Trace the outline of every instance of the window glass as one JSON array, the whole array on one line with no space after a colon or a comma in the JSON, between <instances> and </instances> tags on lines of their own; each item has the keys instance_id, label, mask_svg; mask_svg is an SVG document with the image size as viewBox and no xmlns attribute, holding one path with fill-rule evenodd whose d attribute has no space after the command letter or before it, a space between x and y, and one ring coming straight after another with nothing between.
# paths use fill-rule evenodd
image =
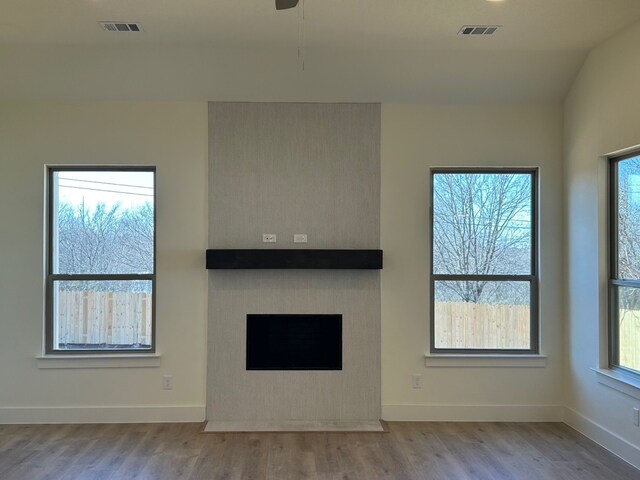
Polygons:
<instances>
[{"instance_id":1,"label":"window glass","mask_svg":"<svg viewBox=\"0 0 640 480\"><path fill-rule=\"evenodd\" d=\"M532 270L531 259L532 237L532 178L531 174L457 173L434 175L433 219L434 223L434 274L475 274L479 275L498 274L530 274Z\"/></svg>"},{"instance_id":2,"label":"window glass","mask_svg":"<svg viewBox=\"0 0 640 480\"><path fill-rule=\"evenodd\" d=\"M611 293L610 348L610 364L615 367L620 367L636 372L640 372L640 156L636 155L612 160L611 165L611 237L610 245L612 245L610 289Z\"/></svg>"},{"instance_id":3,"label":"window glass","mask_svg":"<svg viewBox=\"0 0 640 480\"><path fill-rule=\"evenodd\" d=\"M435 348L484 349L521 349L526 350L530 348L530 320L531 316L530 301L530 282L494 281L435 281Z\"/></svg>"},{"instance_id":4,"label":"window glass","mask_svg":"<svg viewBox=\"0 0 640 480\"><path fill-rule=\"evenodd\" d=\"M153 295L155 279L155 253L154 171L129 169L52 169L50 173L50 234L48 288L47 345L49 351L85 351L152 350L154 346L153 331Z\"/></svg>"},{"instance_id":5,"label":"window glass","mask_svg":"<svg viewBox=\"0 0 640 480\"><path fill-rule=\"evenodd\" d=\"M617 365L640 372L640 288L618 286L615 290L617 305L615 313L617 325L616 329L619 333L618 343L619 345L618 360Z\"/></svg>"},{"instance_id":6,"label":"window glass","mask_svg":"<svg viewBox=\"0 0 640 480\"><path fill-rule=\"evenodd\" d=\"M618 278L627 279L640 279L640 156L619 162L618 171L618 191L617 200L618 210L617 214L618 220L618 237L617 241L618 263Z\"/></svg>"},{"instance_id":7,"label":"window glass","mask_svg":"<svg viewBox=\"0 0 640 480\"><path fill-rule=\"evenodd\" d=\"M534 306L537 301L537 283L535 267L535 172L530 170L514 171L485 170L433 170L432 253L432 351L499 351L528 352L537 351L537 322Z\"/></svg>"}]
</instances>

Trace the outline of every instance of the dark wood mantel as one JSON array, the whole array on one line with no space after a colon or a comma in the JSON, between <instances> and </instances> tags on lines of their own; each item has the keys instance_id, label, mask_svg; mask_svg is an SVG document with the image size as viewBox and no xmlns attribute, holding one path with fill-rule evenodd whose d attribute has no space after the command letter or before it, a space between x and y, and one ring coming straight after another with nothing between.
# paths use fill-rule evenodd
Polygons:
<instances>
[{"instance_id":1,"label":"dark wood mantel","mask_svg":"<svg viewBox=\"0 0 640 480\"><path fill-rule=\"evenodd\" d=\"M383 250L349 249L207 249L206 254L206 269L359 269L378 270L383 268Z\"/></svg>"}]
</instances>

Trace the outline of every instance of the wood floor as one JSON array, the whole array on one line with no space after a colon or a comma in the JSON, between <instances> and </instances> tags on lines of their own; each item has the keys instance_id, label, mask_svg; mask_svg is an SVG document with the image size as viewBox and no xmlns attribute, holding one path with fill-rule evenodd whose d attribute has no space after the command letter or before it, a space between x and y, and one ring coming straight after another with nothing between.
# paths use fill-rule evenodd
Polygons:
<instances>
[{"instance_id":1,"label":"wood floor","mask_svg":"<svg viewBox=\"0 0 640 480\"><path fill-rule=\"evenodd\" d=\"M153 479L164 480L199 479L424 479L508 479L625 480L640 479L640 472L565 425L555 423L417 423L394 422L388 424L389 433L246 433L202 434L200 424L86 425L0 426L0 480L66 479L109 480Z\"/></svg>"}]
</instances>

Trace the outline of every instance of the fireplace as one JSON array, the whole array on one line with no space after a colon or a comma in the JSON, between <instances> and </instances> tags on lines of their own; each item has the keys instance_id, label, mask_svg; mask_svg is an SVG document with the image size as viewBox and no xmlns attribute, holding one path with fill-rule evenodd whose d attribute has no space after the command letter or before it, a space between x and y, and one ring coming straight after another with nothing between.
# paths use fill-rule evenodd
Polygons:
<instances>
[{"instance_id":1,"label":"fireplace","mask_svg":"<svg viewBox=\"0 0 640 480\"><path fill-rule=\"evenodd\" d=\"M246 370L342 370L342 314L247 314L246 357Z\"/></svg>"},{"instance_id":2,"label":"fireplace","mask_svg":"<svg viewBox=\"0 0 640 480\"><path fill-rule=\"evenodd\" d=\"M381 408L380 336L381 328L380 270L383 266L380 245L380 104L248 103L209 103L209 232L206 265L209 270L208 324L207 409L208 431L302 430L311 424L320 429L332 428L335 422L348 431L365 421L379 423ZM278 243L265 244L261 240L264 233L278 234ZM293 242L295 233L308 234L308 244Z\"/></svg>"}]
</instances>

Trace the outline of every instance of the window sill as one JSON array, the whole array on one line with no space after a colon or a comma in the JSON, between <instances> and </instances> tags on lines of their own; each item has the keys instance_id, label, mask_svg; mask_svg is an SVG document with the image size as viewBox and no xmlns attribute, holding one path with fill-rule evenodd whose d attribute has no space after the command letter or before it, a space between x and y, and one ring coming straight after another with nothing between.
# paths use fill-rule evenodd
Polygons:
<instances>
[{"instance_id":1,"label":"window sill","mask_svg":"<svg viewBox=\"0 0 640 480\"><path fill-rule=\"evenodd\" d=\"M427 354L425 357L425 367L491 367L514 368L542 368L547 366L547 355L541 355L488 354L470 355L456 354Z\"/></svg>"},{"instance_id":2,"label":"window sill","mask_svg":"<svg viewBox=\"0 0 640 480\"><path fill-rule=\"evenodd\" d=\"M600 384L618 391L631 397L640 400L640 378L637 378L633 375L618 371L614 369L602 368L591 368L597 375L597 380Z\"/></svg>"},{"instance_id":3,"label":"window sill","mask_svg":"<svg viewBox=\"0 0 640 480\"><path fill-rule=\"evenodd\" d=\"M82 369L105 368L151 368L160 366L161 358L160 354L124 354L84 355L80 354L76 355L44 355L36 357L38 369Z\"/></svg>"}]
</instances>

